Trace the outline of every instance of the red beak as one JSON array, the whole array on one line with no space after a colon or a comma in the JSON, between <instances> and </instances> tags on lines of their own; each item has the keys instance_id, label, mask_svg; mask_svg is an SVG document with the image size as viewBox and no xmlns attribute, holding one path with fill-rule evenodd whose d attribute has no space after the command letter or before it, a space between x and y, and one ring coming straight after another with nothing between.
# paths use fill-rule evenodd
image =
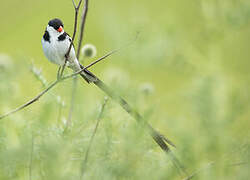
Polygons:
<instances>
[{"instance_id":1,"label":"red beak","mask_svg":"<svg viewBox=\"0 0 250 180\"><path fill-rule=\"evenodd\" d=\"M62 32L63 30L64 29L60 26L57 30L58 32Z\"/></svg>"}]
</instances>

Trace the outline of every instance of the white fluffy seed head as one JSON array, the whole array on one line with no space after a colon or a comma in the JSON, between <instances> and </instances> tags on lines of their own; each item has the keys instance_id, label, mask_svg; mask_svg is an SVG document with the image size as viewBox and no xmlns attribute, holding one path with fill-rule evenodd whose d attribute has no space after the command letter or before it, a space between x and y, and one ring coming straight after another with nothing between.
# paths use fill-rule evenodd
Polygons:
<instances>
[{"instance_id":1,"label":"white fluffy seed head","mask_svg":"<svg viewBox=\"0 0 250 180\"><path fill-rule=\"evenodd\" d=\"M1 53L0 54L0 70L3 69L7 69L11 67L12 65L12 59L9 55Z\"/></svg>"},{"instance_id":2,"label":"white fluffy seed head","mask_svg":"<svg viewBox=\"0 0 250 180\"><path fill-rule=\"evenodd\" d=\"M154 88L153 84L149 83L144 83L140 85L140 91L147 95L155 93L154 92Z\"/></svg>"},{"instance_id":3,"label":"white fluffy seed head","mask_svg":"<svg viewBox=\"0 0 250 180\"><path fill-rule=\"evenodd\" d=\"M83 56L88 58L92 58L96 56L97 51L95 46L91 44L87 44L83 46L81 50L81 52Z\"/></svg>"}]
</instances>

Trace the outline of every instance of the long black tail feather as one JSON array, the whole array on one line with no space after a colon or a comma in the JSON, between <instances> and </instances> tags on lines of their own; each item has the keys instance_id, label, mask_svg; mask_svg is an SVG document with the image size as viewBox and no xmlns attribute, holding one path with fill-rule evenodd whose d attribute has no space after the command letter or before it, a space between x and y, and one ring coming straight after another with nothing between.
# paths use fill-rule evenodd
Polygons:
<instances>
[{"instance_id":1,"label":"long black tail feather","mask_svg":"<svg viewBox=\"0 0 250 180\"><path fill-rule=\"evenodd\" d=\"M84 80L88 83L91 83L97 80L98 78L92 73L88 70L83 68L85 67L84 66L80 64L81 69L84 69L83 72L80 73L80 74Z\"/></svg>"},{"instance_id":2,"label":"long black tail feather","mask_svg":"<svg viewBox=\"0 0 250 180\"><path fill-rule=\"evenodd\" d=\"M170 159L181 175L187 175L186 171L184 167L173 153L170 148L169 145L175 146L172 142L156 131L149 123L145 121L141 115L136 111L121 97L114 91L111 89L103 82L92 73L87 70L81 75L88 83L92 82L114 100L120 104L124 110L128 112L132 117L136 119L139 124L146 128L146 129L154 140L160 147L170 158ZM83 68L83 66L80 67ZM88 78L91 77L91 79Z\"/></svg>"}]
</instances>

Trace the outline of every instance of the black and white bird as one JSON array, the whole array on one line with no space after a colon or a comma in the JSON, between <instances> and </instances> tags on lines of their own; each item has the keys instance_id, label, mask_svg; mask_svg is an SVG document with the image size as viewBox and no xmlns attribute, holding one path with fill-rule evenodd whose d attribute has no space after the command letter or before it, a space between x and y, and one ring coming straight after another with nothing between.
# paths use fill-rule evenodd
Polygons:
<instances>
[{"instance_id":1,"label":"black and white bird","mask_svg":"<svg viewBox=\"0 0 250 180\"><path fill-rule=\"evenodd\" d=\"M48 60L55 64L60 65L58 66L63 66L65 62L65 56L70 46L72 40L70 36L64 31L64 27L63 23L60 19L56 18L49 21L42 39L42 45L44 53ZM72 46L69 55L67 65L67 67L71 68L74 72L77 72L84 68L83 67L79 62L76 56L74 46ZM96 80L96 78L92 73L87 70L83 70L80 74L88 83L92 82Z\"/></svg>"},{"instance_id":2,"label":"black and white bird","mask_svg":"<svg viewBox=\"0 0 250 180\"><path fill-rule=\"evenodd\" d=\"M64 31L64 27L62 21L56 18L49 21L42 39L42 44L44 53L48 60L60 66L63 66L65 62L65 56L68 50L72 40L68 34ZM160 134L155 130L148 124L143 119L126 101L115 93L114 91L107 86L99 79L97 77L87 70L84 70L80 75L88 82L93 82L108 95L115 100L130 114L141 123L142 123L144 127L148 128L149 132L152 137L156 142L165 152L170 153L171 158L178 167L182 168L178 160L172 154L167 143L174 146L171 142ZM76 57L74 47L72 47L69 55L68 62L67 66L76 72L84 68L79 62Z\"/></svg>"}]
</instances>

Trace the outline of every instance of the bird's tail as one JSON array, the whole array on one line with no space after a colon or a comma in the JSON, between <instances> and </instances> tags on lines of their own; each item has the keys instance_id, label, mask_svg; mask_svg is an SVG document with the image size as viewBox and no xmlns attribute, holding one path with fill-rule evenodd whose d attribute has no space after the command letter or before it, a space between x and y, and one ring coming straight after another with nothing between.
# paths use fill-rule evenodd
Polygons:
<instances>
[{"instance_id":1,"label":"bird's tail","mask_svg":"<svg viewBox=\"0 0 250 180\"><path fill-rule=\"evenodd\" d=\"M170 145L174 146L175 147L173 143L155 130L151 125L147 123L139 113L135 110L121 97L114 91L110 88L103 82L97 77L92 73L86 69L80 74L88 83L92 82L102 90L109 96L114 100L120 104L122 108L126 111L133 117L137 120L140 125L144 126L151 136L156 143L160 146L163 151L169 155L171 160L175 166L179 171L181 175L186 175L187 173L185 169L185 168L174 155L169 146ZM81 64L80 66L82 70L84 68Z\"/></svg>"},{"instance_id":2,"label":"bird's tail","mask_svg":"<svg viewBox=\"0 0 250 180\"><path fill-rule=\"evenodd\" d=\"M136 119L139 124L146 128L146 129L153 139L160 147L163 151L169 155L170 159L178 170L181 175L187 175L186 169L170 149L169 145L175 146L171 141L162 135L158 132L146 121L143 118L140 114L127 103L125 99L124 99L120 96L114 91L106 85L106 84L96 77L98 79L95 81L93 81L93 83L106 93L109 96L114 100L119 103L124 110L128 112L128 114L129 114Z\"/></svg>"},{"instance_id":3,"label":"bird's tail","mask_svg":"<svg viewBox=\"0 0 250 180\"><path fill-rule=\"evenodd\" d=\"M83 79L88 83L91 83L97 81L98 78L92 73L86 69L83 68L85 67L84 66L80 64L81 69L84 69L81 73L80 74Z\"/></svg>"},{"instance_id":4,"label":"bird's tail","mask_svg":"<svg viewBox=\"0 0 250 180\"><path fill-rule=\"evenodd\" d=\"M69 67L70 68L75 72L81 71L82 72L80 74L84 80L88 83L91 83L97 81L98 78L92 73L86 69L84 69L84 66L80 64L80 63L76 57L74 60L75 61L70 61L68 65ZM82 71L80 70L84 70Z\"/></svg>"}]
</instances>

